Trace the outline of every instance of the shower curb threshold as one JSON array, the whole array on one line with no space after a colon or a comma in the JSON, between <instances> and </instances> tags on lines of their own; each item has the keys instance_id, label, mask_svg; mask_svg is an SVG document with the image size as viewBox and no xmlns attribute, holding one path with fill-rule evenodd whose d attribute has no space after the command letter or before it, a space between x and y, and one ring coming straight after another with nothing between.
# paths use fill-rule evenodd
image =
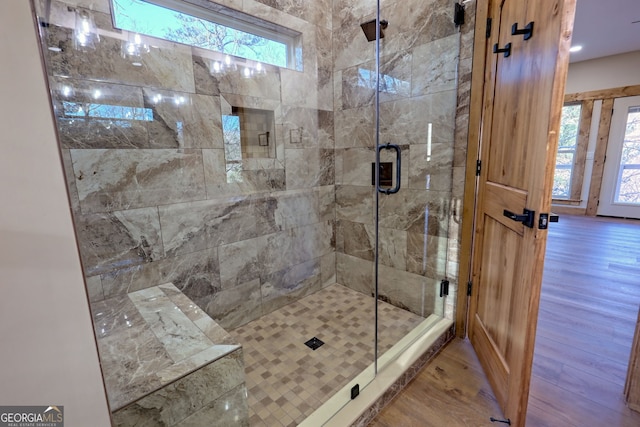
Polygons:
<instances>
[{"instance_id":1,"label":"shower curb threshold","mask_svg":"<svg viewBox=\"0 0 640 427\"><path fill-rule=\"evenodd\" d=\"M374 378L374 363L369 366L302 422L299 427L310 427L325 426L329 427L366 426L375 416L415 375L441 347L453 337L453 322L435 315L431 315L384 354L380 357L378 365L379 370L378 375ZM360 395L356 398L350 401L351 389L355 384L360 384ZM440 345L434 347L436 343Z\"/></svg>"}]
</instances>

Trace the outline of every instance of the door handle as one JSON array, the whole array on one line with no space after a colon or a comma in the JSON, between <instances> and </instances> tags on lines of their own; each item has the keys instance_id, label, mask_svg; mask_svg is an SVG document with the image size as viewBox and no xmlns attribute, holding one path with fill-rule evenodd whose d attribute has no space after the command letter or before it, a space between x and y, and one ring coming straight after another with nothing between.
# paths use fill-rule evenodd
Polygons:
<instances>
[{"instance_id":1,"label":"door handle","mask_svg":"<svg viewBox=\"0 0 640 427\"><path fill-rule=\"evenodd\" d=\"M559 221L559 217L557 214L553 213L541 213L539 217L539 223L538 228L543 230L548 228L549 223L553 222L557 222Z\"/></svg>"},{"instance_id":2,"label":"door handle","mask_svg":"<svg viewBox=\"0 0 640 427\"><path fill-rule=\"evenodd\" d=\"M514 221L521 222L526 226L530 228L534 228L534 224L535 212L524 208L522 215L518 215L506 209L502 212L504 216Z\"/></svg>"},{"instance_id":3,"label":"door handle","mask_svg":"<svg viewBox=\"0 0 640 427\"><path fill-rule=\"evenodd\" d=\"M387 143L382 145L378 145L378 157L379 159L379 154L382 149L390 150L394 150L396 153L396 183L395 187L390 189L386 188L381 188L378 183L377 191L388 195L397 193L400 189L401 181L401 150L399 146L395 144Z\"/></svg>"}]
</instances>

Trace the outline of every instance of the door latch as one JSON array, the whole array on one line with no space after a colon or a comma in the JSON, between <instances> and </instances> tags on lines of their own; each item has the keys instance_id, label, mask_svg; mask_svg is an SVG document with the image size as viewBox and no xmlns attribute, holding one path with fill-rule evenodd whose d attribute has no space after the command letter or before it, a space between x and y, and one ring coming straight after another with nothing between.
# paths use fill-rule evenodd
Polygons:
<instances>
[{"instance_id":1,"label":"door latch","mask_svg":"<svg viewBox=\"0 0 640 427\"><path fill-rule=\"evenodd\" d=\"M503 215L508 218L518 222L522 222L526 226L530 228L534 228L535 211L524 209L522 215L518 215L510 211L506 210L503 211Z\"/></svg>"}]
</instances>

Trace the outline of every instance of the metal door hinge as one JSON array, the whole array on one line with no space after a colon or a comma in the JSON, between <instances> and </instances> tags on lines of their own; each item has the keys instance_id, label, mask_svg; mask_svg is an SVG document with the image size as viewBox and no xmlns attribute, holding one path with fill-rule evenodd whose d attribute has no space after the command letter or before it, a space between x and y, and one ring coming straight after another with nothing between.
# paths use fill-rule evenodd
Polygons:
<instances>
[{"instance_id":1,"label":"metal door hinge","mask_svg":"<svg viewBox=\"0 0 640 427\"><path fill-rule=\"evenodd\" d=\"M471 296L472 292L472 281L469 281L467 284L467 296Z\"/></svg>"},{"instance_id":2,"label":"metal door hinge","mask_svg":"<svg viewBox=\"0 0 640 427\"><path fill-rule=\"evenodd\" d=\"M440 288L440 297L447 296L449 295L449 286L450 282L447 280L445 279L441 281Z\"/></svg>"},{"instance_id":3,"label":"metal door hinge","mask_svg":"<svg viewBox=\"0 0 640 427\"><path fill-rule=\"evenodd\" d=\"M482 164L481 160L477 160L476 167L476 176L480 176L481 170L481 164Z\"/></svg>"},{"instance_id":4,"label":"metal door hinge","mask_svg":"<svg viewBox=\"0 0 640 427\"><path fill-rule=\"evenodd\" d=\"M491 36L492 24L492 18L487 18L486 31L486 37L488 40Z\"/></svg>"}]
</instances>

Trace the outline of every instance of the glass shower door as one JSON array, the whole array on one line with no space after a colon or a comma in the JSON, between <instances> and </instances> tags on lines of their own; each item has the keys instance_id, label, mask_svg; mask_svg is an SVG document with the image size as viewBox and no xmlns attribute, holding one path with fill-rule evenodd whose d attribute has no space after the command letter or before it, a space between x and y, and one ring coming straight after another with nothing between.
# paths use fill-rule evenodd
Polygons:
<instances>
[{"instance_id":1,"label":"glass shower door","mask_svg":"<svg viewBox=\"0 0 640 427\"><path fill-rule=\"evenodd\" d=\"M376 198L376 261L378 358L384 354L406 336L404 344L413 341L407 336L415 327L428 325L430 316L444 317L449 291L455 289L457 277L457 263L449 261L449 255L457 250L457 237L460 214L453 187L455 130L460 32L453 22L451 4L427 5L417 0L384 2L380 19L388 22L380 43L379 74L377 100L377 142L380 154L377 158L380 184Z\"/></svg>"}]
</instances>

